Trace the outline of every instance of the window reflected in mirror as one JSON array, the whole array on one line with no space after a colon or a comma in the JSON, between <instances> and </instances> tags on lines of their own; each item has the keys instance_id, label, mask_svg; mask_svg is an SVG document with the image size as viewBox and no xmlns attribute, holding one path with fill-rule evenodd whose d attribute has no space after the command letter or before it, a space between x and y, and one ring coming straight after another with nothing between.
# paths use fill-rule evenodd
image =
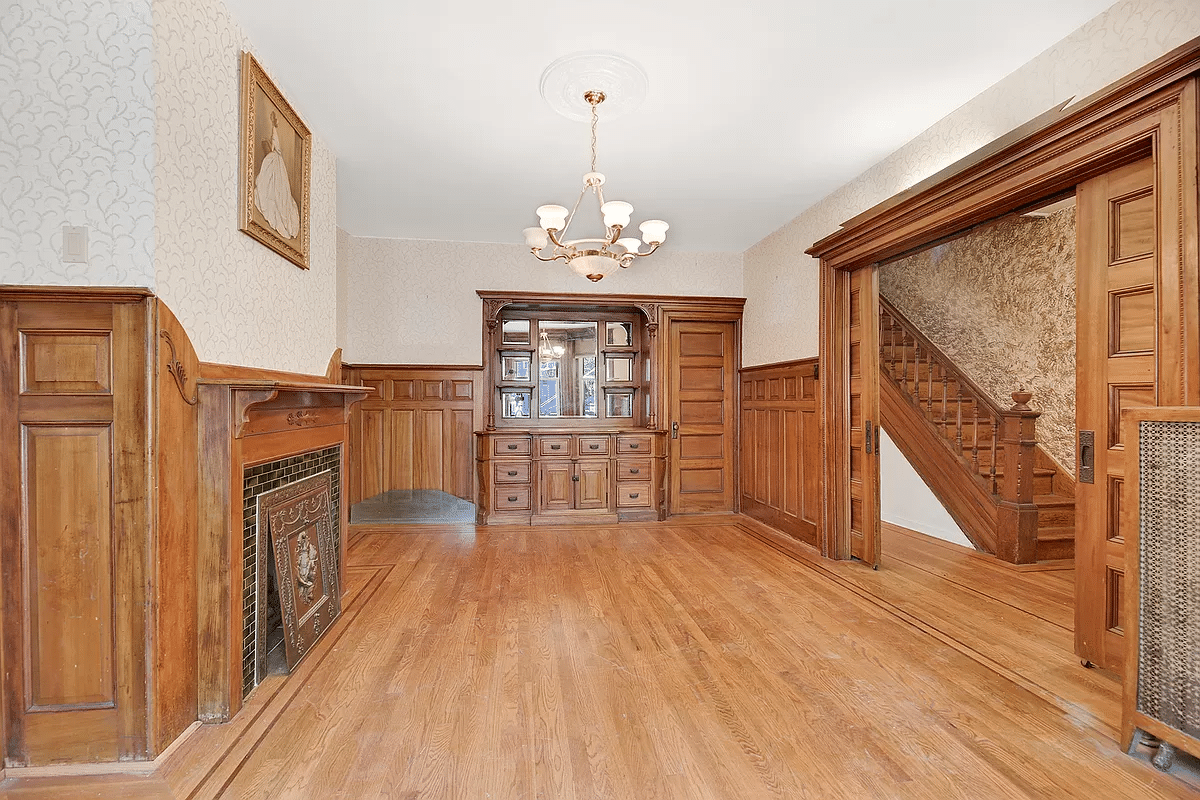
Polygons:
<instances>
[{"instance_id":1,"label":"window reflected in mirror","mask_svg":"<svg viewBox=\"0 0 1200 800\"><path fill-rule=\"evenodd\" d=\"M531 364L531 356L527 353L520 354L505 354L502 358L502 382L527 382L531 380L530 368Z\"/></svg>"},{"instance_id":2,"label":"window reflected in mirror","mask_svg":"<svg viewBox=\"0 0 1200 800\"><path fill-rule=\"evenodd\" d=\"M531 410L531 392L527 390L501 390L501 414L504 419L529 419Z\"/></svg>"},{"instance_id":3,"label":"window reflected in mirror","mask_svg":"<svg viewBox=\"0 0 1200 800\"><path fill-rule=\"evenodd\" d=\"M596 322L541 320L538 324L538 416L545 418L597 418L599 414L597 390L598 335Z\"/></svg>"}]
</instances>

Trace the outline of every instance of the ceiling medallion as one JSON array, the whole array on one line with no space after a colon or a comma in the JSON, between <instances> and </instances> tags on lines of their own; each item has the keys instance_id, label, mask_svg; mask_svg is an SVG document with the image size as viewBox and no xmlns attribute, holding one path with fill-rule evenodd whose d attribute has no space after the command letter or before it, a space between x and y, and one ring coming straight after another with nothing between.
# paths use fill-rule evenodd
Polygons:
<instances>
[{"instance_id":1,"label":"ceiling medallion","mask_svg":"<svg viewBox=\"0 0 1200 800\"><path fill-rule=\"evenodd\" d=\"M597 52L586 52L566 56L554 62L542 73L541 95L554 110L571 119L589 119L591 127L591 170L583 176L584 187L571 210L559 205L542 205L537 210L541 226L524 229L525 242L534 256L543 261L563 260L578 274L596 282L619 268L626 268L637 258L651 255L662 244L669 226L662 220L648 220L640 225L641 237L621 237L622 230L631 223L632 204L616 200L605 202L602 189L606 177L596 170L598 108L607 102L605 116L617 116L634 108L644 99L647 83L645 74L637 64L619 55ZM605 228L604 236L568 239L565 234L589 191L595 196ZM615 108L617 113L610 115L609 108ZM641 251L643 241L649 249Z\"/></svg>"}]
</instances>

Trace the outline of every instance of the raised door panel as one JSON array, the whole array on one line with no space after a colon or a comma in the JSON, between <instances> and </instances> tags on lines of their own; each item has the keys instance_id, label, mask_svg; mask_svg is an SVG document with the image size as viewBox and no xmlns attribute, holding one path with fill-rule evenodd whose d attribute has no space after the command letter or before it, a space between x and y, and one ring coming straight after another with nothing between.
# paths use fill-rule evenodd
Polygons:
<instances>
[{"instance_id":1,"label":"raised door panel","mask_svg":"<svg viewBox=\"0 0 1200 800\"><path fill-rule=\"evenodd\" d=\"M450 443L445 452L445 472L443 482L443 490L463 499L474 500L474 476L473 471L474 449L474 412L466 410L448 410L443 412L446 426L445 440Z\"/></svg>"},{"instance_id":2,"label":"raised door panel","mask_svg":"<svg viewBox=\"0 0 1200 800\"><path fill-rule=\"evenodd\" d=\"M609 461L579 461L576 466L576 497L575 508L583 510L606 509L609 505Z\"/></svg>"},{"instance_id":3,"label":"raised door panel","mask_svg":"<svg viewBox=\"0 0 1200 800\"><path fill-rule=\"evenodd\" d=\"M442 490L443 486L443 461L445 449L443 443L443 411L416 410L414 414L413 468L412 489Z\"/></svg>"},{"instance_id":4,"label":"raised door panel","mask_svg":"<svg viewBox=\"0 0 1200 800\"><path fill-rule=\"evenodd\" d=\"M538 473L538 487L539 511L559 511L570 510L573 506L573 488L575 473L572 461L554 462L540 463Z\"/></svg>"},{"instance_id":5,"label":"raised door panel","mask_svg":"<svg viewBox=\"0 0 1200 800\"><path fill-rule=\"evenodd\" d=\"M92 426L24 426L25 511L24 582L28 652L25 662L26 709L32 711L66 707L79 708L111 707L114 703L113 607L111 506L112 502L111 472L112 448L110 425Z\"/></svg>"},{"instance_id":6,"label":"raised door panel","mask_svg":"<svg viewBox=\"0 0 1200 800\"><path fill-rule=\"evenodd\" d=\"M1081 480L1076 485L1077 651L1081 657L1116 672L1123 670L1124 656L1122 605L1124 543L1119 534L1119 494L1125 471L1125 444L1121 438L1121 411L1128 408L1159 404L1159 380L1171 381L1171 376L1159 376L1158 306L1174 299L1161 297L1155 206L1155 177L1153 160L1145 159L1083 183L1078 189L1077 305L1077 429L1093 432L1093 481Z\"/></svg>"},{"instance_id":7,"label":"raised door panel","mask_svg":"<svg viewBox=\"0 0 1200 800\"><path fill-rule=\"evenodd\" d=\"M385 491L390 442L385 433L385 428L388 412L381 410L363 410L359 413L358 456L355 460L358 466L358 499L370 498Z\"/></svg>"},{"instance_id":8,"label":"raised door panel","mask_svg":"<svg viewBox=\"0 0 1200 800\"><path fill-rule=\"evenodd\" d=\"M409 409L387 411L388 419L389 451L390 455L386 485L386 490L409 490L417 488L414 484L414 454L418 432L417 412Z\"/></svg>"},{"instance_id":9,"label":"raised door panel","mask_svg":"<svg viewBox=\"0 0 1200 800\"><path fill-rule=\"evenodd\" d=\"M669 409L673 434L670 444L671 513L691 513L733 510L735 497L736 375L736 322L674 320L670 323L669 358Z\"/></svg>"},{"instance_id":10,"label":"raised door panel","mask_svg":"<svg viewBox=\"0 0 1200 800\"><path fill-rule=\"evenodd\" d=\"M22 393L47 394L110 394L112 387L111 362L111 334L107 331L73 333L47 332L30 332L23 335L23 370Z\"/></svg>"}]
</instances>

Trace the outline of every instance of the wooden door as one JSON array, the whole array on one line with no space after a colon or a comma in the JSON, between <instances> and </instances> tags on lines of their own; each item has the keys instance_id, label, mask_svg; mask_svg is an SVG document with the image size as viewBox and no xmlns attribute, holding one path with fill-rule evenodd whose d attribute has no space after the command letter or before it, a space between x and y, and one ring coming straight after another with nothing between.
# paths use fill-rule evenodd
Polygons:
<instances>
[{"instance_id":1,"label":"wooden door","mask_svg":"<svg viewBox=\"0 0 1200 800\"><path fill-rule=\"evenodd\" d=\"M539 464L539 477L538 484L540 512L570 510L573 506L573 488L575 473L574 464L569 460L543 462Z\"/></svg>"},{"instance_id":2,"label":"wooden door","mask_svg":"<svg viewBox=\"0 0 1200 800\"><path fill-rule=\"evenodd\" d=\"M879 527L880 515L878 441L879 401L878 342L879 320L877 267L858 269L849 275L848 322L849 427L849 532L848 555L874 566L879 565L880 547Z\"/></svg>"},{"instance_id":3,"label":"wooden door","mask_svg":"<svg viewBox=\"0 0 1200 800\"><path fill-rule=\"evenodd\" d=\"M1119 530L1121 493L1125 474L1125 450L1121 434L1120 411L1129 407L1159 405L1159 381L1171 381L1159 368L1178 359L1163 358L1179 348L1178 337L1157 338L1159 307L1178 306L1178 297L1164 297L1160 271L1154 160L1147 158L1080 184L1077 196L1077 341L1076 418L1078 434L1076 505L1076 648L1080 657L1110 670L1123 670L1123 607L1124 543Z\"/></svg>"},{"instance_id":4,"label":"wooden door","mask_svg":"<svg viewBox=\"0 0 1200 800\"><path fill-rule=\"evenodd\" d=\"M735 510L735 489L737 322L731 321L671 320L670 325L668 364L669 374L668 423L671 427L670 452L670 513L726 512Z\"/></svg>"},{"instance_id":5,"label":"wooden door","mask_svg":"<svg viewBox=\"0 0 1200 800\"><path fill-rule=\"evenodd\" d=\"M576 469L576 495L575 509L607 509L609 504L609 464L608 460L598 461L590 461L586 460L577 462Z\"/></svg>"}]
</instances>

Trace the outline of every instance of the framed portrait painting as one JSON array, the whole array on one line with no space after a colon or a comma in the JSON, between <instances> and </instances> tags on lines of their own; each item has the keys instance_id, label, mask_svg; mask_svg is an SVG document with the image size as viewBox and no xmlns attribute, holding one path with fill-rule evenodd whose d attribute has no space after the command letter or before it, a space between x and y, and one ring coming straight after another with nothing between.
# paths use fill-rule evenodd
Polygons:
<instances>
[{"instance_id":1,"label":"framed portrait painting","mask_svg":"<svg viewBox=\"0 0 1200 800\"><path fill-rule=\"evenodd\" d=\"M311 133L250 52L243 52L241 63L241 139L239 229L304 269L309 268L309 229Z\"/></svg>"}]
</instances>

